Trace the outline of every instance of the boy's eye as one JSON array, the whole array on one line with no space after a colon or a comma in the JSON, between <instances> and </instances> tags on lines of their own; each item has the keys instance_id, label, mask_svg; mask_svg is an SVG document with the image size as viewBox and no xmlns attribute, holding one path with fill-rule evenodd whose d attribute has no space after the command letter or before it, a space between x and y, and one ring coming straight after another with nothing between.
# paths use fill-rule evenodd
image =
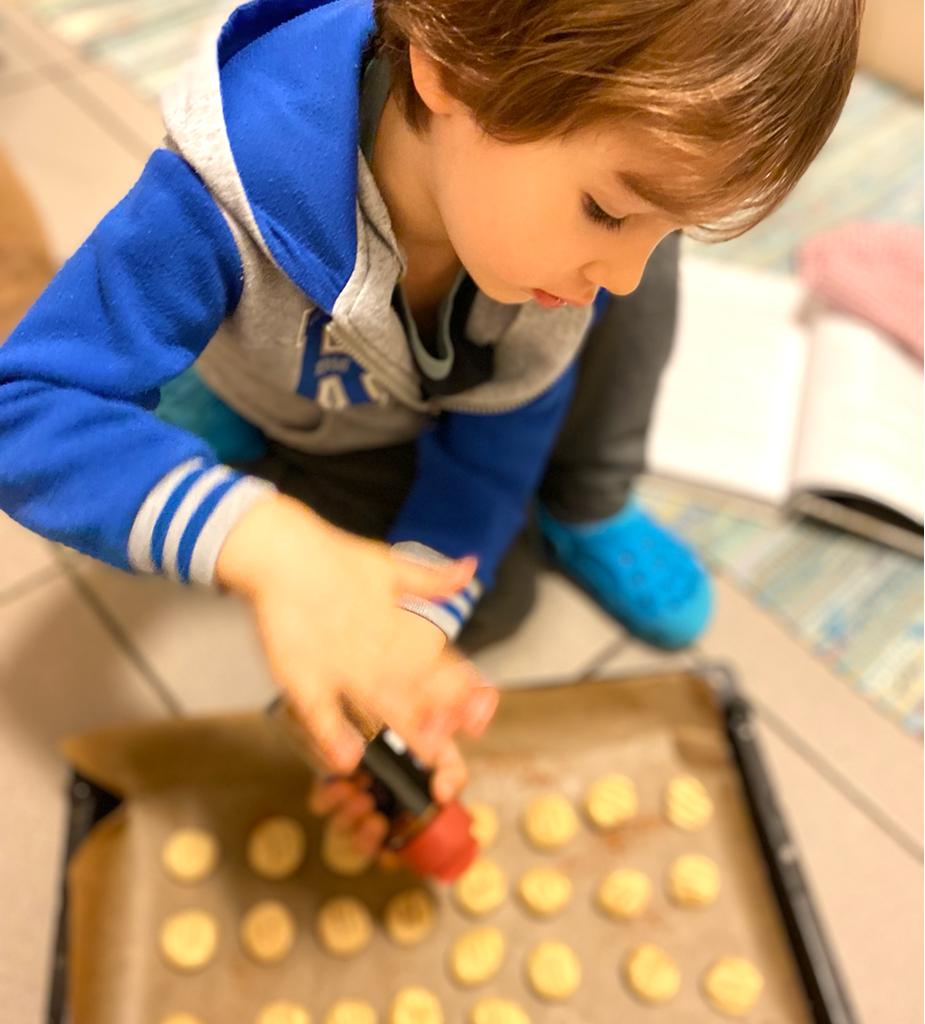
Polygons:
<instances>
[{"instance_id":1,"label":"boy's eye","mask_svg":"<svg viewBox=\"0 0 925 1024\"><path fill-rule=\"evenodd\" d=\"M623 225L627 218L616 218L605 212L594 200L590 195L584 193L583 200L583 207L586 214L592 221L603 226L609 230L618 231Z\"/></svg>"}]
</instances>

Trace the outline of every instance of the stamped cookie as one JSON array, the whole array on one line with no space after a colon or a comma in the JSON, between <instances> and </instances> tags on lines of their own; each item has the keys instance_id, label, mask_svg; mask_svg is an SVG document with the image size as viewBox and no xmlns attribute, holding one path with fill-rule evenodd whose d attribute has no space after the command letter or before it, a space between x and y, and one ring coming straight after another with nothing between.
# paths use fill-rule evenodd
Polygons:
<instances>
[{"instance_id":1,"label":"stamped cookie","mask_svg":"<svg viewBox=\"0 0 925 1024\"><path fill-rule=\"evenodd\" d=\"M244 916L240 929L240 939L245 952L256 962L262 964L272 964L281 961L292 949L295 939L295 922L289 909L281 902L274 900L264 900L253 905Z\"/></svg>"},{"instance_id":2,"label":"stamped cookie","mask_svg":"<svg viewBox=\"0 0 925 1024\"><path fill-rule=\"evenodd\" d=\"M645 944L637 947L630 952L624 963L624 974L630 988L635 995L645 1002L652 1004L660 1004L668 1002L674 998L679 990L681 979L680 972L672 959L660 948L651 944Z\"/></svg>"},{"instance_id":3,"label":"stamped cookie","mask_svg":"<svg viewBox=\"0 0 925 1024\"><path fill-rule=\"evenodd\" d=\"M537 848L544 851L559 849L568 843L575 835L578 829L578 820L570 801L562 795L556 793L543 795L534 799L527 807L523 820L523 826L526 837Z\"/></svg>"},{"instance_id":4,"label":"stamped cookie","mask_svg":"<svg viewBox=\"0 0 925 1024\"><path fill-rule=\"evenodd\" d=\"M355 877L365 872L373 862L374 855L362 852L356 846L350 833L343 830L334 828L329 822L323 832L321 846L321 859L331 872L343 877Z\"/></svg>"},{"instance_id":5,"label":"stamped cookie","mask_svg":"<svg viewBox=\"0 0 925 1024\"><path fill-rule=\"evenodd\" d=\"M347 999L338 999L329 1009L324 1019L324 1024L377 1024L377 1015L373 1006L363 1000Z\"/></svg>"},{"instance_id":6,"label":"stamped cookie","mask_svg":"<svg viewBox=\"0 0 925 1024\"><path fill-rule=\"evenodd\" d=\"M400 990L394 999L390 1007L389 1024L443 1024L444 1019L443 1011L438 999L430 992L422 987L413 986Z\"/></svg>"},{"instance_id":7,"label":"stamped cookie","mask_svg":"<svg viewBox=\"0 0 925 1024\"><path fill-rule=\"evenodd\" d=\"M629 777L619 774L610 774L599 779L590 786L585 796L584 809L591 822L600 830L610 830L628 821L637 814L638 802L635 785Z\"/></svg>"},{"instance_id":8,"label":"stamped cookie","mask_svg":"<svg viewBox=\"0 0 925 1024\"><path fill-rule=\"evenodd\" d=\"M170 915L162 924L159 935L160 949L167 962L179 971L194 972L206 966L214 955L218 940L218 927L212 915L204 911L196 909L188 909Z\"/></svg>"},{"instance_id":9,"label":"stamped cookie","mask_svg":"<svg viewBox=\"0 0 925 1024\"><path fill-rule=\"evenodd\" d=\"M425 888L418 886L400 892L391 898L385 907L384 916L385 929L394 942L402 946L413 946L425 939L434 928L436 912L433 898Z\"/></svg>"},{"instance_id":10,"label":"stamped cookie","mask_svg":"<svg viewBox=\"0 0 925 1024\"><path fill-rule=\"evenodd\" d=\"M557 913L568 905L572 894L572 883L568 876L561 871L550 866L536 866L525 872L521 877L518 884L518 893L525 906L536 915L546 917Z\"/></svg>"},{"instance_id":11,"label":"stamped cookie","mask_svg":"<svg viewBox=\"0 0 925 1024\"><path fill-rule=\"evenodd\" d=\"M499 822L497 813L491 805L483 802L473 802L468 805L467 809L473 820L471 834L482 851L491 847L496 840L499 829Z\"/></svg>"},{"instance_id":12,"label":"stamped cookie","mask_svg":"<svg viewBox=\"0 0 925 1024\"><path fill-rule=\"evenodd\" d=\"M171 833L164 845L161 854L162 865L167 875L175 881L187 884L198 883L212 874L218 862L219 856L219 845L213 834L203 829L190 827L179 829Z\"/></svg>"},{"instance_id":13,"label":"stamped cookie","mask_svg":"<svg viewBox=\"0 0 925 1024\"><path fill-rule=\"evenodd\" d=\"M498 907L507 897L508 883L503 871L496 863L485 858L478 858L457 881L454 886L454 896L460 908L473 916L483 916Z\"/></svg>"},{"instance_id":14,"label":"stamped cookie","mask_svg":"<svg viewBox=\"0 0 925 1024\"><path fill-rule=\"evenodd\" d=\"M256 1024L311 1024L311 1017L307 1009L300 1004L287 1000L275 1000L262 1008L258 1015Z\"/></svg>"},{"instance_id":15,"label":"stamped cookie","mask_svg":"<svg viewBox=\"0 0 925 1024\"><path fill-rule=\"evenodd\" d=\"M754 1006L761 994L764 984L763 976L751 962L743 958L735 957L726 957L717 961L707 972L703 980L703 988L711 1003L720 1011L731 1016L740 1016L746 1013Z\"/></svg>"},{"instance_id":16,"label":"stamped cookie","mask_svg":"<svg viewBox=\"0 0 925 1024\"><path fill-rule=\"evenodd\" d=\"M708 857L697 854L688 854L677 858L670 867L668 878L668 893L673 902L681 906L693 908L709 906L717 899L720 887L720 875L716 863Z\"/></svg>"},{"instance_id":17,"label":"stamped cookie","mask_svg":"<svg viewBox=\"0 0 925 1024\"><path fill-rule=\"evenodd\" d=\"M469 1017L469 1024L530 1024L530 1019L522 1008L516 1003L510 1000L497 997L488 997L478 1001L472 1008Z\"/></svg>"},{"instance_id":18,"label":"stamped cookie","mask_svg":"<svg viewBox=\"0 0 925 1024\"><path fill-rule=\"evenodd\" d=\"M677 827L686 831L697 831L709 823L713 814L713 803L707 791L699 779L689 775L675 777L668 785L665 796L665 810L668 820Z\"/></svg>"},{"instance_id":19,"label":"stamped cookie","mask_svg":"<svg viewBox=\"0 0 925 1024\"><path fill-rule=\"evenodd\" d=\"M292 818L281 814L265 819L252 830L247 840L246 851L247 863L258 876L271 880L279 880L291 876L301 865L305 855L306 839L302 826Z\"/></svg>"},{"instance_id":20,"label":"stamped cookie","mask_svg":"<svg viewBox=\"0 0 925 1024\"><path fill-rule=\"evenodd\" d=\"M503 934L498 928L488 926L473 929L463 934L455 941L450 954L450 964L452 976L460 984L466 986L476 986L490 980L499 970L503 962L506 946Z\"/></svg>"},{"instance_id":21,"label":"stamped cookie","mask_svg":"<svg viewBox=\"0 0 925 1024\"><path fill-rule=\"evenodd\" d=\"M621 920L631 920L640 917L649 905L652 889L650 880L643 872L633 869L615 869L602 880L597 891L597 900L599 907L612 917Z\"/></svg>"},{"instance_id":22,"label":"stamped cookie","mask_svg":"<svg viewBox=\"0 0 925 1024\"><path fill-rule=\"evenodd\" d=\"M567 944L557 941L543 941L531 951L528 959L527 970L529 981L536 994L547 1001L565 1001L579 988L581 978L581 969L579 960L573 950Z\"/></svg>"},{"instance_id":23,"label":"stamped cookie","mask_svg":"<svg viewBox=\"0 0 925 1024\"><path fill-rule=\"evenodd\" d=\"M364 949L370 942L373 932L373 925L368 911L364 905L353 897L336 897L323 904L318 913L316 924L318 937L325 949L337 956L346 957L354 955Z\"/></svg>"}]
</instances>

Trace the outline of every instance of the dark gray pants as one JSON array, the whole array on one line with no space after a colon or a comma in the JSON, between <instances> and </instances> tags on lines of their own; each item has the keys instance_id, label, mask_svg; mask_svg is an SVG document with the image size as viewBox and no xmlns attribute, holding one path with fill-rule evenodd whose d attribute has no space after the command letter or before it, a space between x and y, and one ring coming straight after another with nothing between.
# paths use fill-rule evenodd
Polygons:
<instances>
[{"instance_id":1,"label":"dark gray pants","mask_svg":"<svg viewBox=\"0 0 925 1024\"><path fill-rule=\"evenodd\" d=\"M538 493L556 519L575 522L603 519L622 508L636 475L643 469L646 438L657 386L671 348L676 321L678 236L668 237L653 253L639 288L630 296L614 299L589 334L581 354L576 392ZM269 456L247 469L271 480L284 492L298 498L326 519L351 532L379 539L383 538L411 487L415 466L414 444L335 456L308 455L271 443ZM534 603L537 568L543 561L538 527L532 517L501 563L494 588L481 600L459 639L459 647L470 653L509 636L527 615Z\"/></svg>"}]
</instances>

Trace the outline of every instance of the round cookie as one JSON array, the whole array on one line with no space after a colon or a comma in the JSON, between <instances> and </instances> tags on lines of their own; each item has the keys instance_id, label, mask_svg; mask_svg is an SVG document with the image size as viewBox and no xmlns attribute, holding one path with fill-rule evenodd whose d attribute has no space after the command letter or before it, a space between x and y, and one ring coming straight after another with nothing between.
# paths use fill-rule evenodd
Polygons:
<instances>
[{"instance_id":1,"label":"round cookie","mask_svg":"<svg viewBox=\"0 0 925 1024\"><path fill-rule=\"evenodd\" d=\"M693 908L707 906L716 901L720 887L720 877L718 868L714 861L707 857L697 854L688 854L679 857L671 864L668 877L668 893L673 902L680 906Z\"/></svg>"},{"instance_id":2,"label":"round cookie","mask_svg":"<svg viewBox=\"0 0 925 1024\"><path fill-rule=\"evenodd\" d=\"M300 866L305 856L306 840L302 826L292 818L281 814L265 819L253 829L247 839L246 852L247 863L258 876L271 880L280 880L291 876Z\"/></svg>"},{"instance_id":3,"label":"round cookie","mask_svg":"<svg viewBox=\"0 0 925 1024\"><path fill-rule=\"evenodd\" d=\"M501 868L494 862L485 858L478 858L457 881L454 886L454 896L460 908L473 916L483 916L498 907L507 896L508 886L506 878Z\"/></svg>"},{"instance_id":4,"label":"round cookie","mask_svg":"<svg viewBox=\"0 0 925 1024\"><path fill-rule=\"evenodd\" d=\"M362 852L356 846L350 833L340 829L334 829L330 823L324 829L321 845L321 859L331 872L343 877L355 877L365 872L373 862L374 855Z\"/></svg>"},{"instance_id":5,"label":"round cookie","mask_svg":"<svg viewBox=\"0 0 925 1024\"><path fill-rule=\"evenodd\" d=\"M354 955L366 947L372 938L373 927L369 912L363 904L353 897L336 897L323 904L318 913L316 924L318 937L325 949L337 956L346 957Z\"/></svg>"},{"instance_id":6,"label":"round cookie","mask_svg":"<svg viewBox=\"0 0 925 1024\"><path fill-rule=\"evenodd\" d=\"M202 881L214 871L219 859L219 845L213 834L203 829L190 827L176 830L168 837L162 849L161 856L162 866L170 878L180 883L193 884Z\"/></svg>"},{"instance_id":7,"label":"round cookie","mask_svg":"<svg viewBox=\"0 0 925 1024\"><path fill-rule=\"evenodd\" d=\"M182 1012L175 1012L161 1019L160 1024L203 1024L202 1019L190 1013Z\"/></svg>"},{"instance_id":8,"label":"round cookie","mask_svg":"<svg viewBox=\"0 0 925 1024\"><path fill-rule=\"evenodd\" d=\"M638 808L638 802L635 785L629 777L619 774L609 774L595 781L586 792L584 804L585 813L593 824L602 831L611 830L635 816Z\"/></svg>"},{"instance_id":9,"label":"round cookie","mask_svg":"<svg viewBox=\"0 0 925 1024\"><path fill-rule=\"evenodd\" d=\"M753 964L744 958L734 957L724 957L710 967L703 979L703 988L710 1002L720 1011L731 1016L740 1016L746 1013L754 1006L761 994L764 984L763 976Z\"/></svg>"},{"instance_id":10,"label":"round cookie","mask_svg":"<svg viewBox=\"0 0 925 1024\"><path fill-rule=\"evenodd\" d=\"M273 964L282 960L292 949L295 939L295 924L292 914L284 904L275 900L264 900L253 905L244 916L240 929L240 940L247 954L259 964Z\"/></svg>"},{"instance_id":11,"label":"round cookie","mask_svg":"<svg viewBox=\"0 0 925 1024\"><path fill-rule=\"evenodd\" d=\"M521 877L518 884L518 895L528 909L539 916L547 917L559 912L569 903L572 893L572 882L563 872L550 866L537 866L528 870Z\"/></svg>"},{"instance_id":12,"label":"round cookie","mask_svg":"<svg viewBox=\"0 0 925 1024\"><path fill-rule=\"evenodd\" d=\"M160 949L167 962L179 971L193 972L204 968L214 955L218 939L218 928L213 916L203 910L190 909L171 914L162 924L159 935Z\"/></svg>"},{"instance_id":13,"label":"round cookie","mask_svg":"<svg viewBox=\"0 0 925 1024\"><path fill-rule=\"evenodd\" d=\"M668 785L665 796L665 810L668 820L677 827L686 831L696 831L702 828L711 820L713 812L713 803L706 789L698 778L689 775L675 777Z\"/></svg>"},{"instance_id":14,"label":"round cookie","mask_svg":"<svg viewBox=\"0 0 925 1024\"><path fill-rule=\"evenodd\" d=\"M547 1001L565 1001L577 990L581 980L581 968L577 956L569 946L564 943L556 941L543 941L531 951L528 959L527 972L530 983L536 994Z\"/></svg>"},{"instance_id":15,"label":"round cookie","mask_svg":"<svg viewBox=\"0 0 925 1024\"><path fill-rule=\"evenodd\" d=\"M363 1000L347 999L338 999L329 1009L324 1019L324 1024L377 1024L377 1015L373 1006Z\"/></svg>"},{"instance_id":16,"label":"round cookie","mask_svg":"<svg viewBox=\"0 0 925 1024\"><path fill-rule=\"evenodd\" d=\"M470 1024L530 1024L530 1019L520 1006L513 1001L497 997L487 997L478 1001L471 1009L469 1019Z\"/></svg>"},{"instance_id":17,"label":"round cookie","mask_svg":"<svg viewBox=\"0 0 925 1024\"><path fill-rule=\"evenodd\" d=\"M434 927L436 914L434 901L427 889L419 886L399 892L389 900L384 911L384 922L387 933L399 946L413 946L425 939Z\"/></svg>"},{"instance_id":18,"label":"round cookie","mask_svg":"<svg viewBox=\"0 0 925 1024\"><path fill-rule=\"evenodd\" d=\"M473 802L468 805L467 809L473 820L472 826L470 831L477 844L483 851L491 847L496 840L499 829L499 818L493 806L483 802Z\"/></svg>"},{"instance_id":19,"label":"round cookie","mask_svg":"<svg viewBox=\"0 0 925 1024\"><path fill-rule=\"evenodd\" d=\"M631 920L640 917L648 907L651 896L652 887L649 879L643 872L633 869L614 869L602 880L597 891L597 900L599 907L612 917L621 920Z\"/></svg>"},{"instance_id":20,"label":"round cookie","mask_svg":"<svg viewBox=\"0 0 925 1024\"><path fill-rule=\"evenodd\" d=\"M537 797L528 806L523 817L523 826L526 837L537 848L545 851L558 849L567 844L576 834L578 827L577 817L570 801L561 794L553 793Z\"/></svg>"},{"instance_id":21,"label":"round cookie","mask_svg":"<svg viewBox=\"0 0 925 1024\"><path fill-rule=\"evenodd\" d=\"M441 1006L437 998L430 992L422 987L412 986L401 990L395 997L391 1005L389 1015L389 1024L443 1024L444 1018Z\"/></svg>"},{"instance_id":22,"label":"round cookie","mask_svg":"<svg viewBox=\"0 0 925 1024\"><path fill-rule=\"evenodd\" d=\"M652 1004L663 1004L674 998L679 990L681 978L679 970L671 958L660 948L652 944L643 944L630 951L624 962L624 973L628 984L633 993L643 1001Z\"/></svg>"},{"instance_id":23,"label":"round cookie","mask_svg":"<svg viewBox=\"0 0 925 1024\"><path fill-rule=\"evenodd\" d=\"M300 1004L287 1000L276 1000L262 1007L256 1020L256 1024L311 1024L311 1018L309 1012Z\"/></svg>"},{"instance_id":24,"label":"round cookie","mask_svg":"<svg viewBox=\"0 0 925 1024\"><path fill-rule=\"evenodd\" d=\"M506 944L502 932L496 927L487 926L473 929L464 933L455 941L450 954L451 973L458 983L465 986L476 986L488 981L500 970L505 954Z\"/></svg>"}]
</instances>

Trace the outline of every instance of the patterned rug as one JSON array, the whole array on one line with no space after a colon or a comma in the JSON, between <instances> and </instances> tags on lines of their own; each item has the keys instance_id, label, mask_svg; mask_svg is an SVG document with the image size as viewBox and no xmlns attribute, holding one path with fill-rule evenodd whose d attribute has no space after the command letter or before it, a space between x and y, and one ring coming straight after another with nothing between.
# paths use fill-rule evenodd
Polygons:
<instances>
[{"instance_id":1,"label":"patterned rug","mask_svg":"<svg viewBox=\"0 0 925 1024\"><path fill-rule=\"evenodd\" d=\"M707 560L746 588L756 600L782 618L813 650L883 710L913 733L922 733L923 649L922 562L804 521L776 521L730 501L681 484L644 481L642 493L653 509L702 551ZM767 221L741 239L714 247L685 240L686 251L702 257L779 270L792 269L795 250L803 240L823 229L850 219L890 220L922 225L923 119L921 103L868 75L858 74L840 122L824 150L786 203ZM19 0L57 36L128 80L140 95L153 98L173 80L208 26L236 5L228 0Z\"/></svg>"}]
</instances>

